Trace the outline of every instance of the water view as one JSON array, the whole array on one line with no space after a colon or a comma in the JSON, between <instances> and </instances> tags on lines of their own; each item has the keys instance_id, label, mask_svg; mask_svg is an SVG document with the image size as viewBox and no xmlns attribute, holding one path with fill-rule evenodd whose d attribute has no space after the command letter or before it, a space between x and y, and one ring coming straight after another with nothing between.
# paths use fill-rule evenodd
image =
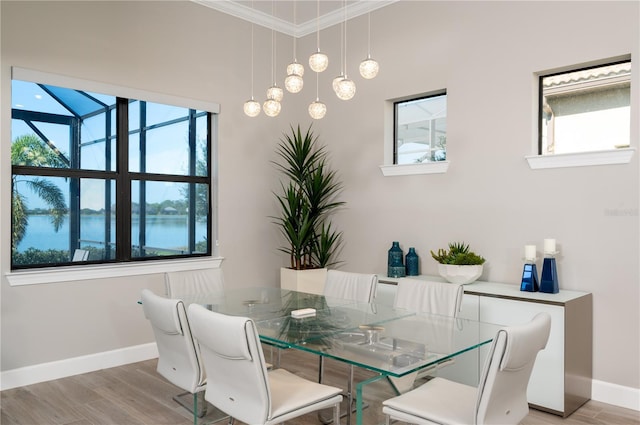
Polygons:
<instances>
[{"instance_id":1,"label":"water view","mask_svg":"<svg viewBox=\"0 0 640 425\"><path fill-rule=\"evenodd\" d=\"M188 245L188 228L186 215L158 215L154 216L147 216L146 232L146 246L169 249L182 249ZM49 215L30 215L27 230L24 238L18 246L18 251L24 251L31 247L41 250L53 249L60 250L69 250L69 219L65 220L59 231L55 232ZM81 232L80 240L99 242L105 239L104 225L105 216L101 215L82 215L80 224ZM207 230L205 222L196 222L196 241L205 240ZM137 236L140 228L138 220L135 216L132 225L132 244L137 245ZM115 216L111 221L112 234L110 239L112 243L116 241L115 232ZM82 242L80 245L84 246L89 243ZM90 245L101 246L93 243Z\"/></svg>"}]
</instances>

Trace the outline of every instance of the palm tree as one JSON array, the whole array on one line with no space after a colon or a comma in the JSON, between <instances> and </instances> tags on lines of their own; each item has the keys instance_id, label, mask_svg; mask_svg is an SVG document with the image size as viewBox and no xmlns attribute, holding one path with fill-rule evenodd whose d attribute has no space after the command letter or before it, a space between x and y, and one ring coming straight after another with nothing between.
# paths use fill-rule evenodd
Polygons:
<instances>
[{"instance_id":1,"label":"palm tree","mask_svg":"<svg viewBox=\"0 0 640 425\"><path fill-rule=\"evenodd\" d=\"M28 224L28 216L26 199L18 190L19 183L24 183L50 207L51 220L56 232L59 230L68 211L63 194L60 188L53 183L43 178L21 179L21 175L12 174L12 250L15 250L17 246L25 236ZM39 167L69 167L64 157L56 148L45 143L37 136L33 134L18 136L11 145L11 165Z\"/></svg>"}]
</instances>

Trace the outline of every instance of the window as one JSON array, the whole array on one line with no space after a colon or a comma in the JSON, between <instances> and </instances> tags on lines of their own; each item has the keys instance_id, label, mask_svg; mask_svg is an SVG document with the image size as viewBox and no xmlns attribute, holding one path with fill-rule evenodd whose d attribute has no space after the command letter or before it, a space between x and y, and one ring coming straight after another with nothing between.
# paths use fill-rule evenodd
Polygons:
<instances>
[{"instance_id":1,"label":"window","mask_svg":"<svg viewBox=\"0 0 640 425\"><path fill-rule=\"evenodd\" d=\"M630 91L631 61L625 61L539 77L540 98L539 111L539 155L547 155L603 151L630 147Z\"/></svg>"},{"instance_id":2,"label":"window","mask_svg":"<svg viewBox=\"0 0 640 425\"><path fill-rule=\"evenodd\" d=\"M139 260L210 256L212 248L211 163L212 130L216 115L212 112L139 99L133 99L14 79L12 83L12 236L11 241L12 269L74 264L77 260L97 263Z\"/></svg>"},{"instance_id":3,"label":"window","mask_svg":"<svg viewBox=\"0 0 640 425\"><path fill-rule=\"evenodd\" d=\"M416 164L440 161L446 161L446 128L447 98L446 91L431 95L394 102L394 164Z\"/></svg>"}]
</instances>

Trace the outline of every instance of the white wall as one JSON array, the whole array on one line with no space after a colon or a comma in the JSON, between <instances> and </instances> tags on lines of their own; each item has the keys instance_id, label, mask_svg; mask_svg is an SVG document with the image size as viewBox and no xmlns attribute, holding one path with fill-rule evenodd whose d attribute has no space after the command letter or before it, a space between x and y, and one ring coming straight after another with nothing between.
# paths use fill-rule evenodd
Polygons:
<instances>
[{"instance_id":1,"label":"white wall","mask_svg":"<svg viewBox=\"0 0 640 425\"><path fill-rule=\"evenodd\" d=\"M454 240L464 240L489 260L483 279L517 284L521 274L522 246L555 237L563 254L559 261L560 287L594 292L594 380L640 389L639 243L638 153L630 164L531 171L523 157L535 151L535 72L622 55L640 53L639 6L638 2L398 2L372 13L372 54L382 65L377 79L364 82L355 67L366 55L366 15L348 22L349 73L359 87L352 102L339 101L329 89L330 80L339 73L339 26L322 31L321 44L333 60L328 71L320 76L320 96L328 105L327 117L314 125L322 140L329 145L333 164L344 178L347 206L334 219L345 235L344 270L385 272L387 250L394 239L417 248L423 273L437 272L428 252ZM9 167L10 66L16 66L221 103L219 155L220 250L226 281L237 286L276 285L279 266L286 263L277 250L280 236L268 217L277 213L272 191L278 187L277 176L270 162L278 139L291 123L309 124L306 106L315 96L315 82L309 72L302 94L286 96L280 118L245 118L240 107L250 95L250 24L189 2L2 2L1 100L0 153L1 194L0 221L2 281L2 371L146 343L153 339L136 301L142 288L161 289L161 275L10 288L4 275L9 266ZM448 157L452 164L446 174L384 178L378 168L383 162L384 100L443 88L448 90ZM270 81L270 31L256 26L256 98L261 100ZM632 146L638 148L639 67L634 63L632 86ZM278 75L291 58L290 39L278 36ZM314 34L298 42L300 62L316 48Z\"/></svg>"}]
</instances>

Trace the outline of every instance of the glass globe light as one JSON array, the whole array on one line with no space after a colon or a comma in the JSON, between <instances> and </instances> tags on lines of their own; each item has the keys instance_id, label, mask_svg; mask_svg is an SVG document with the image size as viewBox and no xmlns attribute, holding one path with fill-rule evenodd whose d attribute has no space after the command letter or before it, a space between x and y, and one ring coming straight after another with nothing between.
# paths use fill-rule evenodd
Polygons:
<instances>
[{"instance_id":1,"label":"glass globe light","mask_svg":"<svg viewBox=\"0 0 640 425\"><path fill-rule=\"evenodd\" d=\"M260 114L261 110L261 107L260 103L253 99L253 96L252 98L244 103L244 112L247 116L251 117L255 117Z\"/></svg>"},{"instance_id":2,"label":"glass globe light","mask_svg":"<svg viewBox=\"0 0 640 425\"><path fill-rule=\"evenodd\" d=\"M354 97L356 91L356 87L354 82L346 77L339 81L337 85L336 94L340 99L345 100L349 100Z\"/></svg>"},{"instance_id":3,"label":"glass globe light","mask_svg":"<svg viewBox=\"0 0 640 425\"><path fill-rule=\"evenodd\" d=\"M309 65L312 70L318 73L325 71L328 66L329 59L328 59L327 55L323 53L319 50L310 56L309 61Z\"/></svg>"},{"instance_id":4,"label":"glass globe light","mask_svg":"<svg viewBox=\"0 0 640 425\"><path fill-rule=\"evenodd\" d=\"M295 74L296 74L301 77L304 75L304 67L302 64L298 64L296 60L288 65L286 70L288 75Z\"/></svg>"},{"instance_id":5,"label":"glass globe light","mask_svg":"<svg viewBox=\"0 0 640 425\"><path fill-rule=\"evenodd\" d=\"M283 89L279 87L274 83L274 85L270 87L267 91L267 99L271 99L276 101L279 102L283 99L283 95L284 93Z\"/></svg>"},{"instance_id":6,"label":"glass globe light","mask_svg":"<svg viewBox=\"0 0 640 425\"><path fill-rule=\"evenodd\" d=\"M321 119L325 116L327 109L325 104L323 103L317 98L316 101L312 102L309 106L308 111L310 116L314 119Z\"/></svg>"},{"instance_id":7,"label":"glass globe light","mask_svg":"<svg viewBox=\"0 0 640 425\"><path fill-rule=\"evenodd\" d=\"M369 56L364 60L360 63L359 70L362 77L366 79L371 79L376 77L379 71L379 66L378 62L373 59Z\"/></svg>"},{"instance_id":8,"label":"glass globe light","mask_svg":"<svg viewBox=\"0 0 640 425\"><path fill-rule=\"evenodd\" d=\"M264 111L267 116L271 117L275 117L279 114L281 110L281 106L280 102L273 99L268 99L264 102L263 107Z\"/></svg>"},{"instance_id":9,"label":"glass globe light","mask_svg":"<svg viewBox=\"0 0 640 425\"><path fill-rule=\"evenodd\" d=\"M340 81L344 79L344 75L342 72L341 74L333 79L332 83L332 87L335 93L337 94L338 89L338 85Z\"/></svg>"},{"instance_id":10,"label":"glass globe light","mask_svg":"<svg viewBox=\"0 0 640 425\"><path fill-rule=\"evenodd\" d=\"M303 78L299 74L293 73L287 76L285 80L285 88L291 93L297 93L301 91L303 87L304 83Z\"/></svg>"}]
</instances>

